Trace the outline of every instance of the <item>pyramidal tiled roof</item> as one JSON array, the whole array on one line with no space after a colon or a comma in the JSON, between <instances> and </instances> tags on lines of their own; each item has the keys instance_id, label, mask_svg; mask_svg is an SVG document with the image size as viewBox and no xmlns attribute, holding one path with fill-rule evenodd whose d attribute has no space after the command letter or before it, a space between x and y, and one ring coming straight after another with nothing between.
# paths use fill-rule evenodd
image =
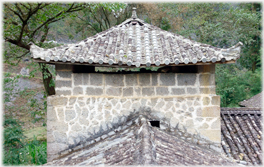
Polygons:
<instances>
[{"instance_id":1,"label":"pyramidal tiled roof","mask_svg":"<svg viewBox=\"0 0 264 167\"><path fill-rule=\"evenodd\" d=\"M83 165L87 166L94 165L155 165L159 166L168 165L236 165L237 163L231 159L226 158L225 156L213 150L199 146L198 145L187 141L176 135L173 135L159 128L150 126L146 116L140 115L132 120L127 122L127 124L118 127L114 130L105 135L100 136L96 139L84 144L84 146L77 149L73 148L71 152L66 152L56 159L46 164L48 166L66 166L77 165L75 166Z\"/></svg>"},{"instance_id":2,"label":"pyramidal tiled roof","mask_svg":"<svg viewBox=\"0 0 264 167\"><path fill-rule=\"evenodd\" d=\"M238 59L240 55L240 48L243 44L240 42L234 46L226 49L217 48L209 45L200 43L186 38L180 35L165 31L157 27L144 22L144 21L137 18L135 11L133 11L132 17L120 24L86 39L75 44L68 44L50 49L44 49L37 46L32 43L30 47L31 55L35 60L50 63L70 63L85 64L97 66L134 66L138 67L143 66L159 66L170 65L187 64L208 63L212 63L230 61Z\"/></svg>"}]
</instances>

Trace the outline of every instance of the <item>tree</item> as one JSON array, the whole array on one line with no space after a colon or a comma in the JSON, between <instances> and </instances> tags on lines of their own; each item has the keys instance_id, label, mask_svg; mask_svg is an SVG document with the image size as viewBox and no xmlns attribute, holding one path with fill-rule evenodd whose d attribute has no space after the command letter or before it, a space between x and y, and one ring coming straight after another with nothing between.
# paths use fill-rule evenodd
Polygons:
<instances>
[{"instance_id":1,"label":"tree","mask_svg":"<svg viewBox=\"0 0 264 167\"><path fill-rule=\"evenodd\" d=\"M239 5L241 7L247 9L248 12L252 12L250 13L256 17L253 18L256 18L258 20L259 24L255 25L256 30L257 28L258 34L254 34L253 32L252 37L253 41L248 45L244 47L243 52L242 59L239 60L240 63L245 67L252 70L252 72L256 72L254 71L259 67L261 67L261 56L260 58L261 52L261 39L260 35L261 31L262 28L260 23L261 17L261 4L259 3L243 3ZM250 21L249 24L251 23Z\"/></svg>"},{"instance_id":2,"label":"tree","mask_svg":"<svg viewBox=\"0 0 264 167\"><path fill-rule=\"evenodd\" d=\"M49 24L56 22L64 18L77 11L81 10L86 6L82 3L71 3L67 4L55 3L20 3L4 3L4 38L5 42L17 46L13 49L5 48L5 57L6 61L13 59L19 59L19 60L29 53L30 46L30 42L32 42L39 46L42 46L44 41L45 41L49 31ZM49 95L55 94L54 86L50 86L52 82L52 75L46 64L39 64L42 72L44 86L47 93ZM17 52L21 55L13 54L11 52ZM5 46L9 46L7 43Z\"/></svg>"},{"instance_id":3,"label":"tree","mask_svg":"<svg viewBox=\"0 0 264 167\"><path fill-rule=\"evenodd\" d=\"M221 106L224 107L239 107L238 103L255 95L261 92L261 70L260 68L256 69L254 73L250 70L246 70L245 68L241 70L234 64L225 64L217 66L216 67L216 90L217 94L221 96Z\"/></svg>"},{"instance_id":4,"label":"tree","mask_svg":"<svg viewBox=\"0 0 264 167\"><path fill-rule=\"evenodd\" d=\"M137 15L142 19L148 23L153 25L159 27L164 30L169 31L175 32L181 29L183 25L183 20L182 13L186 12L187 8L188 9L186 5L185 4L173 3L139 3L141 4L136 4L137 10Z\"/></svg>"},{"instance_id":5,"label":"tree","mask_svg":"<svg viewBox=\"0 0 264 167\"><path fill-rule=\"evenodd\" d=\"M122 3L4 3L4 28L5 50L5 62L11 62L15 59L19 62L23 57L29 54L30 42L42 47L54 47L54 45L49 45L44 43L50 31L51 25L56 23L61 20L68 17L68 23L74 23L75 33L81 31L83 39L88 34L89 36L107 29L114 25L113 20L113 16L116 20L117 24L121 23L125 19L127 18L127 14L123 16L124 11L126 4ZM39 62L39 66L42 72L44 86L48 95L54 95L55 91L51 73L48 65ZM70 37L74 37L75 34L66 32Z\"/></svg>"},{"instance_id":6,"label":"tree","mask_svg":"<svg viewBox=\"0 0 264 167\"><path fill-rule=\"evenodd\" d=\"M75 34L78 34L78 38L77 39L82 40L88 37L89 36L95 35L95 34L111 28L113 26L117 25L121 23L130 17L132 12L132 8L130 4L120 3L99 3L91 5L88 6L84 9L78 12L78 14L75 20L69 19L64 23L70 26L69 27L67 31L71 28L75 30ZM71 37L76 38L76 35Z\"/></svg>"}]
</instances>

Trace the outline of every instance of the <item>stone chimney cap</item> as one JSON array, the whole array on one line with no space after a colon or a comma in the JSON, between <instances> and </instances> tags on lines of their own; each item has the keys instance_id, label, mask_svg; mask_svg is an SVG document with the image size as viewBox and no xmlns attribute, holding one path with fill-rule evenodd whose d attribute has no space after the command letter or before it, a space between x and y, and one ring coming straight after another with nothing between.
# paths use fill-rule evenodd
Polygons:
<instances>
[{"instance_id":1,"label":"stone chimney cap","mask_svg":"<svg viewBox=\"0 0 264 167\"><path fill-rule=\"evenodd\" d=\"M132 14L131 18L136 19L137 17L136 11L136 7L134 7L132 8L133 12L132 10Z\"/></svg>"}]
</instances>

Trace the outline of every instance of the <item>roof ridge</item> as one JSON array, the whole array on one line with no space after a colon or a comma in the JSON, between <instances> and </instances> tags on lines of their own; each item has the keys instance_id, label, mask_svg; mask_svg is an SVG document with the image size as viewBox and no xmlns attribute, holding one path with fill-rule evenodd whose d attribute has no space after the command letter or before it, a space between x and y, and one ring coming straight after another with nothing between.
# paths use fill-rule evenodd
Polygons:
<instances>
[{"instance_id":1,"label":"roof ridge","mask_svg":"<svg viewBox=\"0 0 264 167\"><path fill-rule=\"evenodd\" d=\"M136 12L136 7L134 7L131 9L133 10L132 13L131 19L132 17L133 19L138 18Z\"/></svg>"},{"instance_id":2,"label":"roof ridge","mask_svg":"<svg viewBox=\"0 0 264 167\"><path fill-rule=\"evenodd\" d=\"M85 148L97 143L114 135L117 133L121 133L123 132L130 127L135 125L139 125L139 118L137 114L133 117L131 117L127 119L120 119L121 122L120 122L109 129L100 133L100 135L96 134L93 137L86 139L86 141L78 143L77 145L74 145L67 148L66 149L59 152L59 156L53 160L55 160L63 157L73 152L78 151Z\"/></svg>"},{"instance_id":3,"label":"roof ridge","mask_svg":"<svg viewBox=\"0 0 264 167\"><path fill-rule=\"evenodd\" d=\"M178 136L176 136L161 128L152 127L150 124L149 119L152 115L143 113L145 112L136 112L124 119L116 126L111 131L112 135L109 135L100 133L100 136L96 136L92 144L84 146L86 148L80 148L76 147L66 154L62 155L45 165L70 165L68 164L77 165L89 165L93 164L120 165L125 163L131 165L160 165L164 161L164 156L168 156L170 158L174 158L175 163L188 165L197 164L210 164L210 162L229 164L234 164L235 161L224 156L219 152L209 148L189 142ZM200 151L194 155L200 156L202 157L191 159L194 154L191 151ZM203 154L208 155L213 155L202 158ZM118 133L113 132L118 129L119 129ZM186 150L191 153L189 154L185 151ZM104 140L97 140L101 138Z\"/></svg>"},{"instance_id":4,"label":"roof ridge","mask_svg":"<svg viewBox=\"0 0 264 167\"><path fill-rule=\"evenodd\" d=\"M140 150L137 151L137 153L139 153L136 158L136 162L141 165L148 165L152 164L153 165L157 164L156 161L156 154L155 149L153 146L154 144L152 140L153 135L152 134L147 120L145 116L141 115L139 115L139 120L141 127L138 129L137 134L138 135L137 142L140 146Z\"/></svg>"},{"instance_id":5,"label":"roof ridge","mask_svg":"<svg viewBox=\"0 0 264 167\"><path fill-rule=\"evenodd\" d=\"M262 109L259 107L221 107L221 111L232 110L239 110L240 111L242 110L245 111L243 110L256 111L254 110L259 111Z\"/></svg>"},{"instance_id":6,"label":"roof ridge","mask_svg":"<svg viewBox=\"0 0 264 167\"><path fill-rule=\"evenodd\" d=\"M248 114L257 114L262 115L262 109L260 108L253 108L247 107L231 108L225 108L221 107L221 114L236 114L234 115L241 114L243 115Z\"/></svg>"}]
</instances>

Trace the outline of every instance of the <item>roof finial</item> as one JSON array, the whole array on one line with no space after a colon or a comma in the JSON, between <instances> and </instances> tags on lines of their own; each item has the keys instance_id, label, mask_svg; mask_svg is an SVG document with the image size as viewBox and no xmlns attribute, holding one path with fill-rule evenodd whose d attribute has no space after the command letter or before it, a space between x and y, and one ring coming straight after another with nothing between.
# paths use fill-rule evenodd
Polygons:
<instances>
[{"instance_id":1,"label":"roof finial","mask_svg":"<svg viewBox=\"0 0 264 167\"><path fill-rule=\"evenodd\" d=\"M133 9L132 14L131 18L132 17L134 19L138 18L137 17L136 11L136 7L131 8Z\"/></svg>"}]
</instances>

